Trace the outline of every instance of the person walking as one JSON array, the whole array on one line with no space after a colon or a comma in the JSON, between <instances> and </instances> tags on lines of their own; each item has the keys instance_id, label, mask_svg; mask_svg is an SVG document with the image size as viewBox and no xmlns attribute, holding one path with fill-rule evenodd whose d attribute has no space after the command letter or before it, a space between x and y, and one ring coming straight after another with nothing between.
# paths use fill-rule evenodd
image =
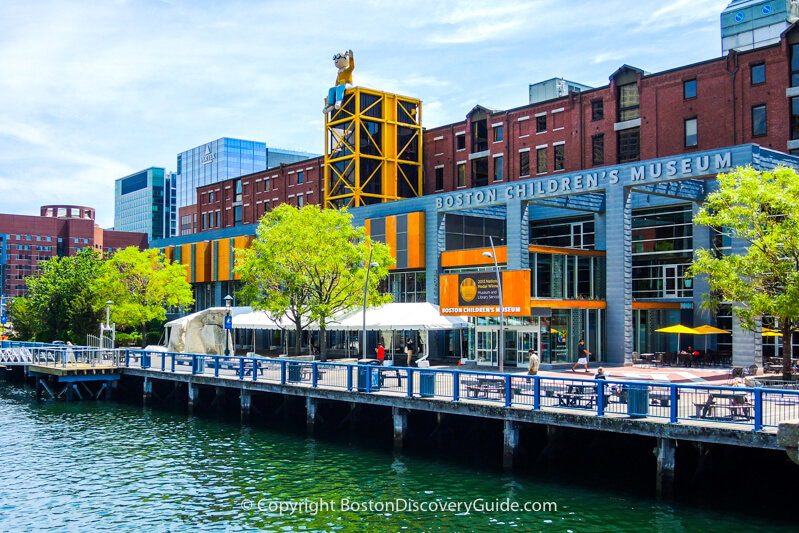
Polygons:
<instances>
[{"instance_id":1,"label":"person walking","mask_svg":"<svg viewBox=\"0 0 799 533\"><path fill-rule=\"evenodd\" d=\"M536 375L540 364L540 359L534 349L530 349L528 355L529 355L528 370L528 375Z\"/></svg>"},{"instance_id":2,"label":"person walking","mask_svg":"<svg viewBox=\"0 0 799 533\"><path fill-rule=\"evenodd\" d=\"M591 354L586 348L584 339L580 339L578 347L578 360L572 368L572 372L576 372L576 368L580 365L583 365L587 374L588 370L588 361Z\"/></svg>"},{"instance_id":3,"label":"person walking","mask_svg":"<svg viewBox=\"0 0 799 533\"><path fill-rule=\"evenodd\" d=\"M414 344L413 339L409 338L406 343L405 349L407 356L407 364L406 366L410 367L412 362L412 359L414 351Z\"/></svg>"},{"instance_id":4,"label":"person walking","mask_svg":"<svg viewBox=\"0 0 799 533\"><path fill-rule=\"evenodd\" d=\"M377 356L378 362L379 360L381 364L384 362L385 358L385 348L382 342L380 342L379 344L378 342L378 346L376 349Z\"/></svg>"}]
</instances>

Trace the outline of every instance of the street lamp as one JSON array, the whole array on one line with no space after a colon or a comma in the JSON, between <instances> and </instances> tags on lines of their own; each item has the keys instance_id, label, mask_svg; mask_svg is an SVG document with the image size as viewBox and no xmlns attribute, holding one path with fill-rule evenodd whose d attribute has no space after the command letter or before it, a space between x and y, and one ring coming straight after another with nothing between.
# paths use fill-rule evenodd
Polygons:
<instances>
[{"instance_id":1,"label":"street lamp","mask_svg":"<svg viewBox=\"0 0 799 533\"><path fill-rule=\"evenodd\" d=\"M226 311L226 316L229 317L231 316L232 303L233 299L229 294L224 299ZM230 355L229 344L229 331L225 326L225 349L224 353L226 357Z\"/></svg>"},{"instance_id":2,"label":"street lamp","mask_svg":"<svg viewBox=\"0 0 799 533\"><path fill-rule=\"evenodd\" d=\"M367 300L369 281L369 275L371 268L379 266L378 262L372 262L372 257L373 249L370 249L370 253L369 260L367 264L367 270L366 277L364 294L363 313L363 324L362 355L361 359L366 359L366 347L367 343L366 334L366 316Z\"/></svg>"},{"instance_id":3,"label":"street lamp","mask_svg":"<svg viewBox=\"0 0 799 533\"><path fill-rule=\"evenodd\" d=\"M110 330L110 308L113 303L111 300L109 300L105 302L106 306L106 330Z\"/></svg>"},{"instance_id":4,"label":"street lamp","mask_svg":"<svg viewBox=\"0 0 799 533\"><path fill-rule=\"evenodd\" d=\"M499 372L504 372L504 330L503 295L501 277L497 262L496 253L493 242L493 237L489 236L492 250L492 252L485 252L481 255L494 259L494 263L498 286L499 304L499 338L498 361L498 366Z\"/></svg>"}]
</instances>

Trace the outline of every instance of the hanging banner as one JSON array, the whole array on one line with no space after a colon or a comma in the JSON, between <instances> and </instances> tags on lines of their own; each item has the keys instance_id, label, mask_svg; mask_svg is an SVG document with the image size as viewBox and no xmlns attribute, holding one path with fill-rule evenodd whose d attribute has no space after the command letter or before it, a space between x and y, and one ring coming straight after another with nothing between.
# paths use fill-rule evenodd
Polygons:
<instances>
[{"instance_id":1,"label":"hanging banner","mask_svg":"<svg viewBox=\"0 0 799 533\"><path fill-rule=\"evenodd\" d=\"M442 315L493 316L499 316L499 307L500 303L499 290L496 273L491 272L468 273L452 274L440 276L440 310ZM502 293L503 313L508 316L530 316L530 302L531 274L529 270L520 270L516 271L501 271L502 281Z\"/></svg>"}]
</instances>

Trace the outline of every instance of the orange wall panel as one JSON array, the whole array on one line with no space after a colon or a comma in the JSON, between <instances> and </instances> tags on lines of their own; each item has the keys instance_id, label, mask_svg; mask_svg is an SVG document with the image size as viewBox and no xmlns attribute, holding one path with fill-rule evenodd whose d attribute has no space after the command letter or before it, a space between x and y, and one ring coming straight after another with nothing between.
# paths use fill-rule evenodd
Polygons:
<instances>
[{"instance_id":1,"label":"orange wall panel","mask_svg":"<svg viewBox=\"0 0 799 533\"><path fill-rule=\"evenodd\" d=\"M228 238L218 240L217 279L221 281L228 281L231 279L230 262L230 239Z\"/></svg>"},{"instance_id":2,"label":"orange wall panel","mask_svg":"<svg viewBox=\"0 0 799 533\"><path fill-rule=\"evenodd\" d=\"M210 242L201 242L196 243L195 254L195 282L207 282L212 281L211 268L211 256L212 246Z\"/></svg>"},{"instance_id":3,"label":"orange wall panel","mask_svg":"<svg viewBox=\"0 0 799 533\"><path fill-rule=\"evenodd\" d=\"M181 249L181 264L185 266L186 270L186 279L190 284L192 280L191 269L192 268L191 261L191 252L192 244L183 244L185 245L180 245Z\"/></svg>"},{"instance_id":4,"label":"orange wall panel","mask_svg":"<svg viewBox=\"0 0 799 533\"><path fill-rule=\"evenodd\" d=\"M391 256L396 262L396 216L387 216L386 219L386 243L390 249ZM391 269L396 268L396 263L390 268Z\"/></svg>"},{"instance_id":5,"label":"orange wall panel","mask_svg":"<svg viewBox=\"0 0 799 533\"><path fill-rule=\"evenodd\" d=\"M424 212L408 213L408 268L425 268L425 240L424 236L425 216Z\"/></svg>"},{"instance_id":6,"label":"orange wall panel","mask_svg":"<svg viewBox=\"0 0 799 533\"><path fill-rule=\"evenodd\" d=\"M474 249L442 252L441 257L442 268L480 265L494 265L494 259L481 255L485 252L491 252L491 248ZM507 263L507 247L496 247L497 259L497 263Z\"/></svg>"}]
</instances>

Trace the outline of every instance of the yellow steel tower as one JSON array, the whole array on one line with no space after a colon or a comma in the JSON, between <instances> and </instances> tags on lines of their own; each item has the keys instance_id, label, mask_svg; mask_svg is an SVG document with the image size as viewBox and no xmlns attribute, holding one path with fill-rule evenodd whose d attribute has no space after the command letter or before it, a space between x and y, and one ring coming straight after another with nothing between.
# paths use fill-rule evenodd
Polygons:
<instances>
[{"instance_id":1,"label":"yellow steel tower","mask_svg":"<svg viewBox=\"0 0 799 533\"><path fill-rule=\"evenodd\" d=\"M421 101L393 94L356 87L346 92L341 107L326 114L325 164L324 171L324 206L337 208L362 206L418 196L422 196L422 156Z\"/></svg>"}]
</instances>

